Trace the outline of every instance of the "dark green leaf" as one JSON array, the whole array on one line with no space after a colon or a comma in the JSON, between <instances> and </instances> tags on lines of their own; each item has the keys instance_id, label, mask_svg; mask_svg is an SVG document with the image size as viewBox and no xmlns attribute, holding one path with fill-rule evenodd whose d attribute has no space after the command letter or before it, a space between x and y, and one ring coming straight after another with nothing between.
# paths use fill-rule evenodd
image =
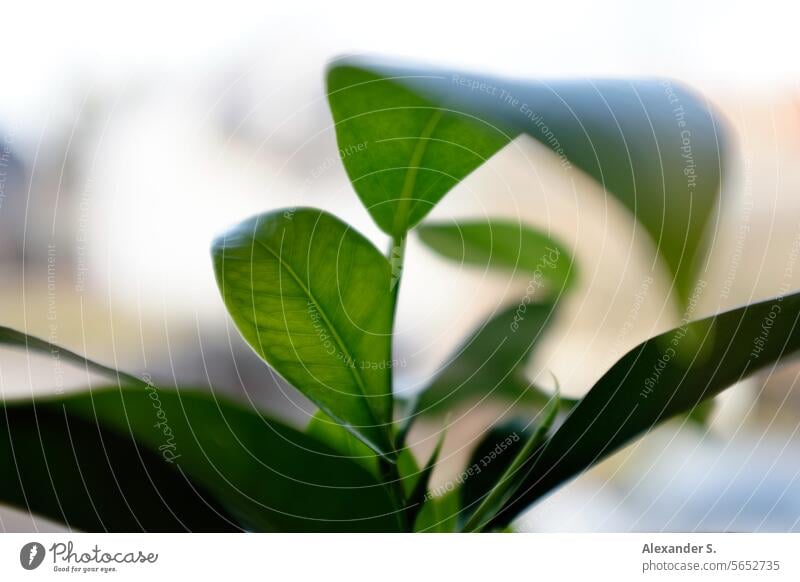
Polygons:
<instances>
[{"instance_id":1,"label":"dark green leaf","mask_svg":"<svg viewBox=\"0 0 800 582\"><path fill-rule=\"evenodd\" d=\"M561 293L569 288L575 276L575 267L569 253L559 244L546 235L521 224L502 220L459 222L448 224L424 224L417 227L417 232L424 243L439 254L462 264L472 265L485 269L489 267L509 270L532 281L536 286L550 292Z\"/></svg>"},{"instance_id":2,"label":"dark green leaf","mask_svg":"<svg viewBox=\"0 0 800 582\"><path fill-rule=\"evenodd\" d=\"M229 515L246 529L260 531L398 531L401 523L383 485L361 467L308 436L277 421L202 391L171 391L149 388L111 389L29 402L9 402L3 406L9 428L0 447L6 475L22 474L24 481L21 487L8 478L2 501L26 507L24 493L32 510L56 519L68 519L71 525L88 529L134 530L137 517L146 529L179 529L168 514L173 502L181 518L188 516L187 525L204 529L231 529L217 523ZM146 504L156 498L164 483L165 502ZM122 502L126 497L136 503L126 515ZM55 481L47 480L47 466L54 470ZM211 508L224 508L214 522ZM97 506L97 515L87 509L92 502ZM146 478L151 472L156 479L153 485ZM43 432L38 437L36 417Z\"/></svg>"},{"instance_id":3,"label":"dark green leaf","mask_svg":"<svg viewBox=\"0 0 800 582\"><path fill-rule=\"evenodd\" d=\"M4 477L0 480L0 502L65 524L70 528L92 532L185 531L236 531L239 527L234 517L221 506L217 500L175 466L165 462L160 453L80 416L74 415L57 402L0 405L0 469ZM151 430L155 417L151 415L147 425Z\"/></svg>"},{"instance_id":4,"label":"dark green leaf","mask_svg":"<svg viewBox=\"0 0 800 582\"><path fill-rule=\"evenodd\" d=\"M530 504L666 419L689 411L733 384L761 369L771 367L800 348L800 294L792 294L725 312L713 317L697 321L650 339L629 352L600 379L536 456L529 477L493 524L499 526L509 522ZM697 341L686 341L693 336Z\"/></svg>"},{"instance_id":5,"label":"dark green leaf","mask_svg":"<svg viewBox=\"0 0 800 582\"><path fill-rule=\"evenodd\" d=\"M374 59L357 58L338 60L328 74L329 95L341 150L364 143L363 151L342 156L351 181L376 221L390 235L416 224L450 188L501 146L524 132L555 152L566 169L576 166L589 174L631 211L649 233L675 279L680 298L688 302L697 267L704 254L704 229L715 209L724 165L724 138L721 125L709 104L677 83L654 80L610 80L525 81L398 64ZM452 129L442 136L437 133L445 120L452 121ZM419 168L416 181L407 179L407 168ZM407 198L420 200L406 211ZM432 132L432 120L442 117Z\"/></svg>"},{"instance_id":6,"label":"dark green leaf","mask_svg":"<svg viewBox=\"0 0 800 582\"><path fill-rule=\"evenodd\" d=\"M490 521L528 476L531 466L531 461L535 453L546 438L556 418L559 408L559 395L557 391L540 413L541 419L535 429L523 442L522 446L514 454L511 461L501 475L471 514L465 526L463 531L472 532L481 531ZM489 453L489 459L493 458L491 454L497 455L501 454L503 444L508 445L513 442L513 438L497 444L495 449Z\"/></svg>"},{"instance_id":7,"label":"dark green leaf","mask_svg":"<svg viewBox=\"0 0 800 582\"><path fill-rule=\"evenodd\" d=\"M331 418L345 426L381 455L394 456L390 433L392 406L390 351L392 318L391 273L389 263L363 236L336 218L320 210L302 208L259 215L242 223L215 241L212 250L217 281L227 308L241 333L254 349L279 373L314 402Z\"/></svg>"},{"instance_id":8,"label":"dark green leaf","mask_svg":"<svg viewBox=\"0 0 800 582\"><path fill-rule=\"evenodd\" d=\"M471 455L465 471L466 477L459 490L461 511L459 516L462 526L504 474L531 434L530 423L517 419L508 422L491 427L486 433Z\"/></svg>"}]
</instances>

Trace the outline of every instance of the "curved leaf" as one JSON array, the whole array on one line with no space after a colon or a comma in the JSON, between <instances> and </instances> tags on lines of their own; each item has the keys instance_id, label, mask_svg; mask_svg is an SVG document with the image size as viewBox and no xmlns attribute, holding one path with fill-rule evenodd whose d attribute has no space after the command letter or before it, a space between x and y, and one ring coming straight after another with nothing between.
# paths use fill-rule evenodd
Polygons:
<instances>
[{"instance_id":1,"label":"curved leaf","mask_svg":"<svg viewBox=\"0 0 800 582\"><path fill-rule=\"evenodd\" d=\"M514 493L524 481L531 468L524 469L526 465L530 465L533 456L547 436L556 418L559 407L559 395L557 391L540 413L543 417L534 430L523 442L522 446L515 453L506 467L474 510L465 524L464 531L471 532L481 531L495 514Z\"/></svg>"},{"instance_id":2,"label":"curved leaf","mask_svg":"<svg viewBox=\"0 0 800 582\"><path fill-rule=\"evenodd\" d=\"M238 225L214 242L212 252L217 281L228 311L245 339L273 368L320 407L327 415L345 426L379 454L394 456L390 435L392 407L390 350L392 313L390 267L388 261L360 234L338 219L320 210L303 208L258 215Z\"/></svg>"},{"instance_id":3,"label":"curved leaf","mask_svg":"<svg viewBox=\"0 0 800 582\"><path fill-rule=\"evenodd\" d=\"M440 414L468 401L496 397L523 404L544 404L549 398L533 386L522 376L522 370L535 345L554 318L555 302L532 303L529 298L506 308L475 331L424 391L420 394L416 407L417 414Z\"/></svg>"},{"instance_id":4,"label":"curved leaf","mask_svg":"<svg viewBox=\"0 0 800 582\"><path fill-rule=\"evenodd\" d=\"M366 143L365 151L342 158L357 191L379 225L390 235L398 231L391 219L398 215L400 230L414 225L448 190L492 153L519 134L526 133L553 151L566 169L576 166L589 174L631 211L653 239L662 258L674 276L680 298L688 302L698 264L705 252L704 230L716 206L724 163L724 139L721 123L708 103L675 82L654 80L590 80L527 81L394 63L374 58L352 58L335 61L328 74L328 88L340 149ZM400 203L407 168L421 168L410 197L421 200L407 219ZM454 124L448 135L439 136L429 128L436 112ZM438 144L449 143L446 156L433 149L414 156L426 141Z\"/></svg>"},{"instance_id":5,"label":"curved leaf","mask_svg":"<svg viewBox=\"0 0 800 582\"><path fill-rule=\"evenodd\" d=\"M46 341L11 328L0 326L0 345L5 345L14 348L50 355L82 367L88 371L93 372L112 380L116 380L119 385L146 386L145 382L138 378L129 374L101 364L69 350Z\"/></svg>"},{"instance_id":6,"label":"curved leaf","mask_svg":"<svg viewBox=\"0 0 800 582\"><path fill-rule=\"evenodd\" d=\"M0 466L4 475L0 482L0 502L65 524L70 528L92 532L185 531L219 532L241 530L236 520L217 500L173 465L166 463L158 451L152 451L130 439L93 422L69 413L63 406L53 402L46 404L0 404Z\"/></svg>"},{"instance_id":7,"label":"curved leaf","mask_svg":"<svg viewBox=\"0 0 800 582\"><path fill-rule=\"evenodd\" d=\"M186 527L219 531L239 526L258 531L399 531L397 514L383 485L362 468L297 430L208 393L188 390L172 391L150 388L107 389L31 402L8 402L2 407L7 428L0 443L1 462L7 474L20 474L21 485L5 479L1 499L88 530L185 529L169 512L171 508L186 522ZM126 500L132 507L125 513Z\"/></svg>"},{"instance_id":8,"label":"curved leaf","mask_svg":"<svg viewBox=\"0 0 800 582\"><path fill-rule=\"evenodd\" d=\"M490 427L471 454L465 472L467 476L459 489L460 507L459 522L463 525L503 475L530 436L529 423L525 422L520 419L516 419Z\"/></svg>"},{"instance_id":9,"label":"curved leaf","mask_svg":"<svg viewBox=\"0 0 800 582\"><path fill-rule=\"evenodd\" d=\"M498 526L509 522L530 504L666 419L689 411L733 384L761 369L771 366L800 349L800 293L748 305L694 322L655 337L639 345L621 359L599 380L535 457L530 475L517 494L497 517L493 525ZM692 336L698 341L687 341Z\"/></svg>"},{"instance_id":10,"label":"curved leaf","mask_svg":"<svg viewBox=\"0 0 800 582\"><path fill-rule=\"evenodd\" d=\"M545 234L518 223L501 220L458 222L450 224L423 224L416 229L421 240L430 248L439 254L461 264L473 265L485 269L489 267L511 271L516 274L530 278L537 286L557 293L566 291L572 284L575 274L575 266L570 256L563 247Z\"/></svg>"}]
</instances>

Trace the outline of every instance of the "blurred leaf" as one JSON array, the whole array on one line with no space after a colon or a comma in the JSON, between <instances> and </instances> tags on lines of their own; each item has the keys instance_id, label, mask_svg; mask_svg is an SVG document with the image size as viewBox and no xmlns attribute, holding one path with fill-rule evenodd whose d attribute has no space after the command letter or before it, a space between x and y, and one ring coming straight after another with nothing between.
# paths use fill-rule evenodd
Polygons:
<instances>
[{"instance_id":1,"label":"blurred leaf","mask_svg":"<svg viewBox=\"0 0 800 582\"><path fill-rule=\"evenodd\" d=\"M514 493L530 472L530 463L534 453L546 438L556 418L559 408L559 394L557 391L540 413L542 417L534 431L525 438L521 447L516 451L503 471L485 494L477 499L481 501L472 512L464 527L464 531L471 532L481 531L495 514ZM507 440L498 442L483 460L489 462L503 452L503 443L507 446L514 442L512 437L507 437ZM464 510L470 506L464 505Z\"/></svg>"},{"instance_id":2,"label":"blurred leaf","mask_svg":"<svg viewBox=\"0 0 800 582\"><path fill-rule=\"evenodd\" d=\"M392 323L391 274L388 262L367 239L338 219L320 210L302 208L259 215L240 224L215 241L212 250L217 281L227 308L241 333L250 344L271 366L333 419L346 427L379 454L394 456L390 435L392 408L390 348Z\"/></svg>"},{"instance_id":3,"label":"blurred leaf","mask_svg":"<svg viewBox=\"0 0 800 582\"><path fill-rule=\"evenodd\" d=\"M715 403L713 399L709 399L700 403L689 411L687 414L687 420L692 423L701 427L708 427L710 419L715 407Z\"/></svg>"},{"instance_id":4,"label":"blurred leaf","mask_svg":"<svg viewBox=\"0 0 800 582\"><path fill-rule=\"evenodd\" d=\"M418 516L415 524L414 531L429 533L449 533L457 531L458 526L459 506L459 500L458 489L456 488L441 496L433 497L427 500L423 506Z\"/></svg>"},{"instance_id":5,"label":"blurred leaf","mask_svg":"<svg viewBox=\"0 0 800 582\"><path fill-rule=\"evenodd\" d=\"M493 525L501 526L509 522L529 505L666 419L689 411L733 384L764 368L775 368L781 359L797 351L800 346L800 292L739 308L677 328L640 344L620 360L599 380L535 457L530 475L518 493L498 516ZM693 334L699 339L699 346L693 341L685 341Z\"/></svg>"},{"instance_id":6,"label":"blurred leaf","mask_svg":"<svg viewBox=\"0 0 800 582\"><path fill-rule=\"evenodd\" d=\"M328 98L333 116L340 153L348 175L364 205L382 230L396 239L403 239L406 232L419 222L450 189L510 141L509 137L480 119L443 107L439 100L430 100L375 71L345 65L334 65L327 74Z\"/></svg>"},{"instance_id":7,"label":"blurred leaf","mask_svg":"<svg viewBox=\"0 0 800 582\"><path fill-rule=\"evenodd\" d=\"M472 453L465 470L465 480L459 489L460 495L460 506L459 521L462 526L494 486L498 482L531 435L530 424L519 419L515 419L508 422L493 426L487 431Z\"/></svg>"},{"instance_id":8,"label":"blurred leaf","mask_svg":"<svg viewBox=\"0 0 800 582\"><path fill-rule=\"evenodd\" d=\"M422 224L417 229L420 238L427 246L441 255L462 264L477 266L485 269L489 267L508 270L518 275L528 277L536 286L557 293L565 291L570 287L574 279L575 267L569 254L560 245L545 234L520 224L501 220L458 222L451 224Z\"/></svg>"},{"instance_id":9,"label":"blurred leaf","mask_svg":"<svg viewBox=\"0 0 800 582\"><path fill-rule=\"evenodd\" d=\"M57 402L39 403L18 403L0 404L0 469L4 475L0 482L0 502L66 524L69 528L93 532L126 532L235 531L240 529L234 517L220 506L219 502L178 468L164 461L160 453L94 422L72 414ZM151 432L155 416L151 413L147 425Z\"/></svg>"},{"instance_id":10,"label":"blurred leaf","mask_svg":"<svg viewBox=\"0 0 800 582\"><path fill-rule=\"evenodd\" d=\"M305 434L251 410L199 391L170 391L151 388L107 389L28 402L7 402L4 407L9 428L0 449L6 473L19 473L24 480L21 485L7 479L2 501L29 508L55 519L69 519L69 524L95 531L106 528L121 531L140 530L134 525L139 518L147 529L174 529L168 511L173 502L188 524L204 529L231 529L217 523L229 514L245 529L259 531L399 531L397 514L383 485L366 471ZM163 482L167 496L161 503L152 502ZM127 515L122 504L127 497L135 504ZM225 509L221 517L214 518L212 511L216 505ZM147 476L151 471L158 480L148 485ZM94 502L97 514L86 509ZM55 475L52 482L47 477L48 471ZM42 435L39 442L36 418Z\"/></svg>"},{"instance_id":11,"label":"blurred leaf","mask_svg":"<svg viewBox=\"0 0 800 582\"><path fill-rule=\"evenodd\" d=\"M408 228L420 220L449 189L511 139L524 132L553 151L566 171L576 166L596 179L604 188L630 210L649 233L676 282L679 297L685 302L690 298L695 273L705 253L704 232L717 203L724 162L725 141L721 124L708 102L673 81L592 79L552 81L515 80L358 57L335 61L328 74L329 97L343 161L357 192L379 225L390 235ZM345 153L363 143L362 151Z\"/></svg>"},{"instance_id":12,"label":"blurred leaf","mask_svg":"<svg viewBox=\"0 0 800 582\"><path fill-rule=\"evenodd\" d=\"M429 386L419 395L417 414L441 414L467 401L498 397L520 404L544 404L550 397L530 384L523 376L523 368L533 349L554 317L555 302L534 303L528 298L508 307L477 329L444 366Z\"/></svg>"},{"instance_id":13,"label":"blurred leaf","mask_svg":"<svg viewBox=\"0 0 800 582\"><path fill-rule=\"evenodd\" d=\"M117 381L119 385L132 385L143 386L147 384L139 378L88 359L81 355L41 339L7 327L0 326L0 346L4 345L14 348L45 354L77 365L87 370Z\"/></svg>"}]
</instances>

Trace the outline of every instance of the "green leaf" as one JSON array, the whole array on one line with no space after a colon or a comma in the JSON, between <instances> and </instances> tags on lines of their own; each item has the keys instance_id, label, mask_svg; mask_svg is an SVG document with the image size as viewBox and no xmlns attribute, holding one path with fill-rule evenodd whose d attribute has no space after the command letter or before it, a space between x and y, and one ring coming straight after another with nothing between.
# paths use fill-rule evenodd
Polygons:
<instances>
[{"instance_id":1,"label":"green leaf","mask_svg":"<svg viewBox=\"0 0 800 582\"><path fill-rule=\"evenodd\" d=\"M399 531L398 515L383 485L365 470L308 436L273 419L204 392L186 390L172 391L150 388L102 389L75 395L3 404L3 418L8 425L0 445L0 461L7 475L20 474L22 482L4 479L1 500L89 530L133 531L143 529L185 529L168 514L172 505L190 529L223 530L238 526L257 531ZM127 498L132 505L126 514L123 503ZM162 484L165 500L157 503Z\"/></svg>"},{"instance_id":2,"label":"green leaf","mask_svg":"<svg viewBox=\"0 0 800 582\"><path fill-rule=\"evenodd\" d=\"M217 281L228 311L245 339L275 370L322 409L328 416L343 425L381 455L394 457L390 433L392 413L391 364L390 360L392 313L390 264L368 240L340 220L320 210L302 208L258 215L238 225L214 242L212 252Z\"/></svg>"},{"instance_id":3,"label":"green leaf","mask_svg":"<svg viewBox=\"0 0 800 582\"><path fill-rule=\"evenodd\" d=\"M428 487L430 479L439 457L447 430L443 429L440 435L434 450L430 456L428 461L416 480L415 484L408 497L408 521L412 526L415 524L420 512L428 499Z\"/></svg>"},{"instance_id":4,"label":"green leaf","mask_svg":"<svg viewBox=\"0 0 800 582\"><path fill-rule=\"evenodd\" d=\"M328 97L334 120L339 149L348 175L364 205L382 230L398 240L427 214L450 189L510 141L510 137L482 120L446 107L438 100L430 100L409 89L397 80L388 78L376 71L341 64L332 67L327 75Z\"/></svg>"},{"instance_id":5,"label":"green leaf","mask_svg":"<svg viewBox=\"0 0 800 582\"><path fill-rule=\"evenodd\" d=\"M432 497L425 502L416 521L414 530L418 532L431 533L451 533L457 531L459 513L460 509L459 504L459 489L456 488L441 496Z\"/></svg>"},{"instance_id":6,"label":"green leaf","mask_svg":"<svg viewBox=\"0 0 800 582\"><path fill-rule=\"evenodd\" d=\"M463 531L472 532L481 531L492 517L514 493L527 476L530 470L530 462L533 454L546 438L556 418L559 408L559 395L557 391L541 412L542 419L536 428L523 443L519 451L516 451L511 461L473 512L465 526ZM524 469L525 465L529 465L528 469Z\"/></svg>"},{"instance_id":7,"label":"green leaf","mask_svg":"<svg viewBox=\"0 0 800 582\"><path fill-rule=\"evenodd\" d=\"M352 461L360 465L376 478L379 476L378 465L378 457L374 451L360 440L355 437L341 425L331 419L321 411L318 411L311 419L306 429L306 433Z\"/></svg>"},{"instance_id":8,"label":"green leaf","mask_svg":"<svg viewBox=\"0 0 800 582\"><path fill-rule=\"evenodd\" d=\"M0 480L0 502L63 523L72 529L96 532L123 532L236 531L240 529L233 515L224 509L217 500L173 465L164 461L160 452L151 450L126 436L109 430L103 425L73 414L58 402L46 403L0 404L0 469L4 477ZM151 431L154 418L152 413L147 425Z\"/></svg>"},{"instance_id":9,"label":"green leaf","mask_svg":"<svg viewBox=\"0 0 800 582\"><path fill-rule=\"evenodd\" d=\"M364 468L377 478L380 476L378 455L343 427L319 410L312 418L306 430L308 434ZM411 494L420 476L420 469L410 449L402 447L397 457L397 468L401 478L404 492L407 496Z\"/></svg>"},{"instance_id":10,"label":"green leaf","mask_svg":"<svg viewBox=\"0 0 800 582\"><path fill-rule=\"evenodd\" d=\"M570 256L562 246L544 234L521 224L502 220L459 222L449 224L423 224L417 228L418 235L427 246L439 254L456 262L479 267L485 269L489 267L506 270L528 278L538 289L558 293L566 291L574 281L575 267Z\"/></svg>"},{"instance_id":11,"label":"green leaf","mask_svg":"<svg viewBox=\"0 0 800 582\"><path fill-rule=\"evenodd\" d=\"M579 79L556 81L519 80L400 64L372 58L352 58L335 61L328 74L329 98L345 166L357 192L381 228L392 234L415 225L453 185L509 140L524 132L552 150L566 170L576 166L591 176L633 213L649 234L674 278L680 298L688 302L697 268L705 254L705 228L716 207L724 164L725 139L722 124L706 101L675 82L654 80ZM444 120L454 123L448 132L438 135ZM407 179L408 168L418 168L415 179ZM420 200L408 212L408 198ZM363 151L346 154L360 143ZM436 114L442 118L431 130Z\"/></svg>"},{"instance_id":12,"label":"green leaf","mask_svg":"<svg viewBox=\"0 0 800 582\"><path fill-rule=\"evenodd\" d=\"M518 418L493 426L487 431L472 453L464 472L465 478L459 490L460 506L459 520L462 527L481 502L498 482L531 435L530 423Z\"/></svg>"},{"instance_id":13,"label":"green leaf","mask_svg":"<svg viewBox=\"0 0 800 582\"><path fill-rule=\"evenodd\" d=\"M499 397L518 404L543 404L550 398L532 385L523 377L522 370L534 347L554 317L555 302L533 303L525 299L506 308L475 331L424 391L420 394L416 409L418 414L441 414L468 401Z\"/></svg>"},{"instance_id":14,"label":"green leaf","mask_svg":"<svg viewBox=\"0 0 800 582\"><path fill-rule=\"evenodd\" d=\"M623 357L599 380L535 457L530 475L515 497L506 506L493 525L501 526L509 522L529 505L666 419L692 410L733 384L762 369L776 367L781 360L800 349L800 292L739 308L677 328L644 342ZM698 341L688 341L693 335Z\"/></svg>"},{"instance_id":15,"label":"green leaf","mask_svg":"<svg viewBox=\"0 0 800 582\"><path fill-rule=\"evenodd\" d=\"M41 339L7 327L0 326L0 346L5 345L13 348L22 349L56 357L60 360L72 363L87 370L116 381L121 385L146 386L144 381L131 375L88 359L81 355Z\"/></svg>"}]
</instances>

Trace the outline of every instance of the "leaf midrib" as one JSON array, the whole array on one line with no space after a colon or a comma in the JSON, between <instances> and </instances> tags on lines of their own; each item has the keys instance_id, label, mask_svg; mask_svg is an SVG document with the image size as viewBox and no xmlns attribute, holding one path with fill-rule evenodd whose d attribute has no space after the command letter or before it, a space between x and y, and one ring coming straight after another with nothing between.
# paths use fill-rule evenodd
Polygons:
<instances>
[{"instance_id":1,"label":"leaf midrib","mask_svg":"<svg viewBox=\"0 0 800 582\"><path fill-rule=\"evenodd\" d=\"M420 164L424 155L431 137L444 114L444 110L440 108L436 108L428 120L419 137L416 145L409 162L409 166L399 198L397 210L395 216L393 232L395 236L401 236L404 234L408 224L408 214L410 211L410 197L414 189L419 169Z\"/></svg>"},{"instance_id":2,"label":"leaf midrib","mask_svg":"<svg viewBox=\"0 0 800 582\"><path fill-rule=\"evenodd\" d=\"M286 270L300 287L313 304L322 318L332 335L336 343L347 358L347 361L354 362L355 360L345 345L322 306L310 289L304 283L302 279L286 261L263 241L255 237L254 240L276 259ZM375 426L379 426L371 406L369 402L364 381L357 369L350 366L343 366L349 370L355 381L357 386L365 400L368 413Z\"/></svg>"}]
</instances>

